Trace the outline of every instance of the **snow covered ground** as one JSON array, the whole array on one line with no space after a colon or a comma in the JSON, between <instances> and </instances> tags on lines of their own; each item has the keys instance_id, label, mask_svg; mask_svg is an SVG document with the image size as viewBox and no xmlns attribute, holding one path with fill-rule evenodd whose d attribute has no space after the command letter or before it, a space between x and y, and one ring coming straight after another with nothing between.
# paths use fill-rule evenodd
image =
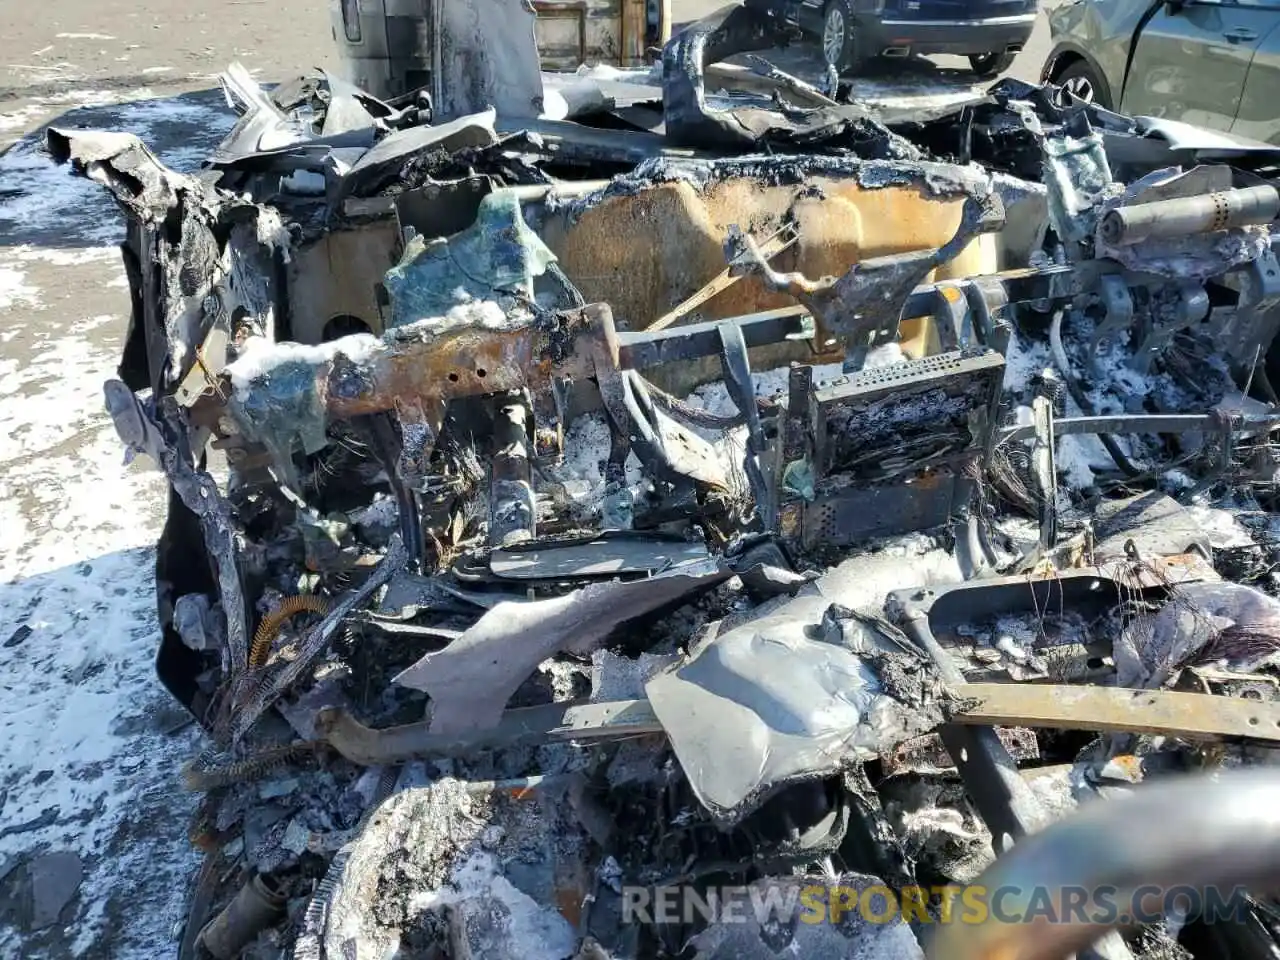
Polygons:
<instances>
[{"instance_id":1,"label":"snow covered ground","mask_svg":"<svg viewBox=\"0 0 1280 960\"><path fill-rule=\"evenodd\" d=\"M196 799L180 788L178 765L198 750L201 736L155 681L152 661L158 641L153 577L154 545L163 516L164 480L141 465L124 467L122 450L102 404L101 382L114 373L128 321L128 291L116 244L123 236L123 222L104 189L51 164L35 134L0 156L0 852L0 957L153 958L171 954L197 858L186 837ZM134 99L149 92L110 93L92 90L32 105L23 119L0 115L0 124L56 118L56 125L134 131L177 168L193 168L230 127L233 119L216 92L166 99Z\"/></svg>"}]
</instances>

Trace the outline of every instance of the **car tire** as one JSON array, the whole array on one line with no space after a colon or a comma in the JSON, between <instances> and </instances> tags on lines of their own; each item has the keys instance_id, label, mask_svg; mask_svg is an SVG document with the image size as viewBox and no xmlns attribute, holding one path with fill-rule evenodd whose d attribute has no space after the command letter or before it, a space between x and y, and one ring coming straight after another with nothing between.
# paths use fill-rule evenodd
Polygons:
<instances>
[{"instance_id":1,"label":"car tire","mask_svg":"<svg viewBox=\"0 0 1280 960\"><path fill-rule=\"evenodd\" d=\"M820 37L824 62L835 67L842 74L855 72L865 65L866 57L856 25L852 6L849 0L829 0L823 12L823 29Z\"/></svg>"},{"instance_id":2,"label":"car tire","mask_svg":"<svg viewBox=\"0 0 1280 960\"><path fill-rule=\"evenodd\" d=\"M1005 72L1012 64L1015 58L1015 54L1004 52L995 52L979 55L970 55L969 60L973 71L979 78L986 79L993 78Z\"/></svg>"},{"instance_id":3,"label":"car tire","mask_svg":"<svg viewBox=\"0 0 1280 960\"><path fill-rule=\"evenodd\" d=\"M1053 82L1080 99L1106 109L1111 109L1101 81L1089 63L1083 60L1075 60L1058 73Z\"/></svg>"}]
</instances>

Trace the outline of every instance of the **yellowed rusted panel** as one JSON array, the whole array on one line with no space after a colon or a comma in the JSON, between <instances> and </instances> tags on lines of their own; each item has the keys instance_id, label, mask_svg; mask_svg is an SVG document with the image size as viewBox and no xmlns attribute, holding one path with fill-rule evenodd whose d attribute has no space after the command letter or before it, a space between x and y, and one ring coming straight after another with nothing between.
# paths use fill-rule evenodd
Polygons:
<instances>
[{"instance_id":1,"label":"yellowed rusted panel","mask_svg":"<svg viewBox=\"0 0 1280 960\"><path fill-rule=\"evenodd\" d=\"M686 182L661 183L631 195L611 197L582 213L573 225L554 218L545 231L545 239L588 301L609 302L620 329L640 329L699 289L724 268L723 242L732 223L760 237L775 232L789 213L798 226L800 241L773 261L781 271L799 270L811 278L843 274L852 264L867 257L939 247L952 237L960 222L963 197L939 198L910 187L863 188L857 181L817 177L802 185L770 185L748 178L721 181L701 190ZM787 294L766 291L755 277L748 277L707 302L697 313L712 320L792 304ZM939 273L947 277L992 272L997 268L994 243L983 237Z\"/></svg>"},{"instance_id":2,"label":"yellowed rusted panel","mask_svg":"<svg viewBox=\"0 0 1280 960\"><path fill-rule=\"evenodd\" d=\"M646 0L535 0L536 17L535 32L543 69L572 71L584 63L632 67L645 65L648 46Z\"/></svg>"},{"instance_id":3,"label":"yellowed rusted panel","mask_svg":"<svg viewBox=\"0 0 1280 960\"><path fill-rule=\"evenodd\" d=\"M395 219L388 219L363 225L359 229L332 231L311 244L293 251L288 268L292 339L302 343L320 343L326 323L337 317L353 317L360 320L374 333L381 333L383 326L374 286L396 261L399 241Z\"/></svg>"}]
</instances>

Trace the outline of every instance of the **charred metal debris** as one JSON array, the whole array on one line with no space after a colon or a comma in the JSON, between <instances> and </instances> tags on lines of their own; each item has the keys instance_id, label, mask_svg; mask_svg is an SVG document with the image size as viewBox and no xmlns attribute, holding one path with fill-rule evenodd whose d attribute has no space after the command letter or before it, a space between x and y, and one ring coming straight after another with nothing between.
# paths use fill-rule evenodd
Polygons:
<instances>
[{"instance_id":1,"label":"charred metal debris","mask_svg":"<svg viewBox=\"0 0 1280 960\"><path fill-rule=\"evenodd\" d=\"M1183 914L1099 937L1098 927L940 924L940 884L1059 881L1189 883L1263 881L1276 861L1276 781L1256 771L1175 787L1138 786L1173 774L1270 764L1280 725L1275 333L1280 322L1275 151L1175 124L1130 119L1010 80L945 109L848 102L768 66L725 68L721 58L769 45L777 31L740 6L673 38L655 69L540 76L543 89L508 103L563 102L559 116L488 108L488 82L385 103L325 75L265 92L234 67L223 82L244 117L198 174L171 171L132 135L50 130L51 153L110 190L126 213L133 315L119 373L105 394L123 442L168 475L171 503L157 555L160 680L208 732L212 749L182 772L206 798L191 837L205 852L181 956L339 958L945 957L1274 957L1274 906L1261 887L1232 925ZM844 895L934 893L887 925L856 909L810 924L788 893L817 886ZM729 914L731 890L777 893L778 915ZM1150 819L1206 845L1164 857ZM1132 792L1135 803L1073 814L1077 801Z\"/></svg>"}]
</instances>

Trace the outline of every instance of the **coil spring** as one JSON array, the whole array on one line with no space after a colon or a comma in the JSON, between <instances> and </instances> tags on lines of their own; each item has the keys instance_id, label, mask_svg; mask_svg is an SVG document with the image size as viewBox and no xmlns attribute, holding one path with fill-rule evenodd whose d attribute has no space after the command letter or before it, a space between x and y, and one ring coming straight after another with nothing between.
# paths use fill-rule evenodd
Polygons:
<instances>
[{"instance_id":1,"label":"coil spring","mask_svg":"<svg viewBox=\"0 0 1280 960\"><path fill-rule=\"evenodd\" d=\"M286 621L299 613L308 612L324 616L329 612L329 604L323 598L313 595L297 595L284 599L278 607L262 619L255 633L249 656L249 664L251 668L259 668L265 665L271 646Z\"/></svg>"},{"instance_id":2,"label":"coil spring","mask_svg":"<svg viewBox=\"0 0 1280 960\"><path fill-rule=\"evenodd\" d=\"M1011 445L1005 455L1010 466L1021 476L1029 475L1031 468L1031 459L1030 452L1024 447Z\"/></svg>"},{"instance_id":3,"label":"coil spring","mask_svg":"<svg viewBox=\"0 0 1280 960\"><path fill-rule=\"evenodd\" d=\"M1046 377L1041 379L1037 386L1037 392L1051 401L1056 411L1061 411L1064 407L1066 394L1068 389L1066 383L1058 377Z\"/></svg>"},{"instance_id":4,"label":"coil spring","mask_svg":"<svg viewBox=\"0 0 1280 960\"><path fill-rule=\"evenodd\" d=\"M284 746L265 750L241 760L219 765L214 757L207 754L183 766L182 775L186 788L194 792L211 790L263 777L280 770L296 759L325 749L327 745L319 741L299 741Z\"/></svg>"}]
</instances>

